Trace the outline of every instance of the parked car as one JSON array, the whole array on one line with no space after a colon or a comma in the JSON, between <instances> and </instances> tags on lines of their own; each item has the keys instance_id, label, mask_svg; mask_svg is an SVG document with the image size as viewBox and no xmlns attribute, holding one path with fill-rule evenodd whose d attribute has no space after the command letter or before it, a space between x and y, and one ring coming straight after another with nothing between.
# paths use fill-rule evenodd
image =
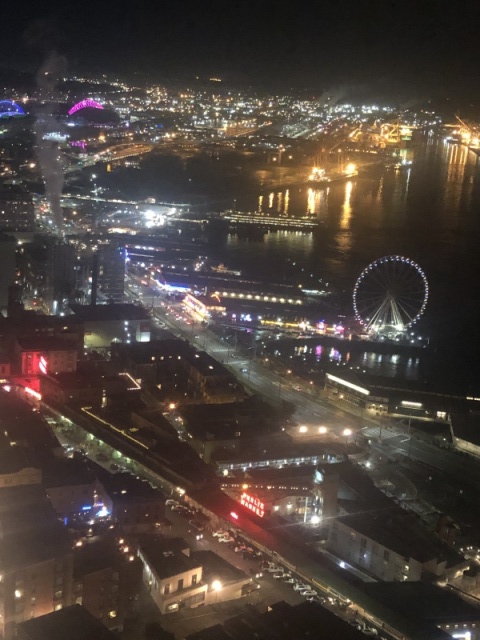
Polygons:
<instances>
[{"instance_id":1,"label":"parked car","mask_svg":"<svg viewBox=\"0 0 480 640\"><path fill-rule=\"evenodd\" d=\"M317 595L316 591L315 591L311 589L306 589L302 591L300 591L300 595L301 595L304 597L316 597Z\"/></svg>"},{"instance_id":2,"label":"parked car","mask_svg":"<svg viewBox=\"0 0 480 640\"><path fill-rule=\"evenodd\" d=\"M293 587L294 591L301 592L309 589L310 588L306 585L302 583L296 583Z\"/></svg>"},{"instance_id":3,"label":"parked car","mask_svg":"<svg viewBox=\"0 0 480 640\"><path fill-rule=\"evenodd\" d=\"M272 574L274 579L279 579L283 578L285 574L281 571L279 571Z\"/></svg>"},{"instance_id":4,"label":"parked car","mask_svg":"<svg viewBox=\"0 0 480 640\"><path fill-rule=\"evenodd\" d=\"M189 531L192 535L194 535L197 541L201 540L204 536L203 532L204 528L203 524L198 522L194 520L192 520L188 522L190 526Z\"/></svg>"},{"instance_id":5,"label":"parked car","mask_svg":"<svg viewBox=\"0 0 480 640\"><path fill-rule=\"evenodd\" d=\"M268 565L264 570L269 573L276 573L281 571L281 568L276 565L271 564L273 565ZM283 576L283 572L282 570L282 574Z\"/></svg>"},{"instance_id":6,"label":"parked car","mask_svg":"<svg viewBox=\"0 0 480 640\"><path fill-rule=\"evenodd\" d=\"M165 505L170 507L179 504L178 501L177 501L173 499L168 499L165 501Z\"/></svg>"},{"instance_id":7,"label":"parked car","mask_svg":"<svg viewBox=\"0 0 480 640\"><path fill-rule=\"evenodd\" d=\"M222 529L218 529L220 530L215 531L212 533L213 537L221 537L225 536L226 532L226 531Z\"/></svg>"}]
</instances>

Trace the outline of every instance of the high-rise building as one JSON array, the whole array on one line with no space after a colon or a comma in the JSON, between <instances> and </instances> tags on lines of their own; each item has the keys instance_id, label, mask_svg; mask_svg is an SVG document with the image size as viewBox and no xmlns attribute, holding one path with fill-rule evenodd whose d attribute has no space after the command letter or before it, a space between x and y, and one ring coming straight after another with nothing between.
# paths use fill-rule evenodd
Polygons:
<instances>
[{"instance_id":1,"label":"high-rise building","mask_svg":"<svg viewBox=\"0 0 480 640\"><path fill-rule=\"evenodd\" d=\"M112 244L98 246L98 293L102 295L108 302L122 303L124 299L125 273L125 247Z\"/></svg>"},{"instance_id":2,"label":"high-rise building","mask_svg":"<svg viewBox=\"0 0 480 640\"><path fill-rule=\"evenodd\" d=\"M10 287L15 283L16 265L16 242L13 237L0 233L0 313L8 307Z\"/></svg>"},{"instance_id":3,"label":"high-rise building","mask_svg":"<svg viewBox=\"0 0 480 640\"><path fill-rule=\"evenodd\" d=\"M25 298L30 300L30 306L41 307L48 313L57 314L64 304L64 300L69 302L76 286L75 257L75 246L51 237L37 237L34 242L22 246L20 250L19 262Z\"/></svg>"},{"instance_id":4,"label":"high-rise building","mask_svg":"<svg viewBox=\"0 0 480 640\"><path fill-rule=\"evenodd\" d=\"M0 230L4 231L19 232L33 232L35 228L34 209L32 198L30 194L21 191L5 190L0 190Z\"/></svg>"}]
</instances>

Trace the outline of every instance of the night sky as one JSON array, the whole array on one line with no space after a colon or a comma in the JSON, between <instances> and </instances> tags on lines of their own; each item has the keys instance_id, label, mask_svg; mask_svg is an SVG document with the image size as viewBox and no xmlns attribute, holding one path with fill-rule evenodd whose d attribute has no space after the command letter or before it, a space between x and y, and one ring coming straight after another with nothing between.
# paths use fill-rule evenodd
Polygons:
<instances>
[{"instance_id":1,"label":"night sky","mask_svg":"<svg viewBox=\"0 0 480 640\"><path fill-rule=\"evenodd\" d=\"M66 54L72 71L110 71L128 74L138 72L160 77L219 75L231 81L313 87L320 89L339 83L392 82L423 91L480 93L479 55L480 51L480 3L472 0L449 2L420 0L294 1L287 2L222 0L132 0L130 4L120 1L67 0L52 2L10 5L4 13L0 46L3 65L34 66L40 52L53 46Z\"/></svg>"}]
</instances>

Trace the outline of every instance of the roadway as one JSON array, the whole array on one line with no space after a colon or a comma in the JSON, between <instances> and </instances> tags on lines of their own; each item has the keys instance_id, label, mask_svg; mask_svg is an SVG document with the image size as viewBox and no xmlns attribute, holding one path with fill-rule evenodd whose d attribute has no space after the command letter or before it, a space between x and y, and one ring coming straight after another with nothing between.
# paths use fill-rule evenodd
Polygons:
<instances>
[{"instance_id":1,"label":"roadway","mask_svg":"<svg viewBox=\"0 0 480 640\"><path fill-rule=\"evenodd\" d=\"M147 622L154 620L161 622L163 627L173 633L178 637L182 637L211 625L220 623L233 616L232 606L241 609L246 603L267 606L280 601L285 601L292 605L300 604L305 598L293 590L292 586L274 577L265 571L262 576L255 581L260 587L241 599L241 603L229 602L228 608L216 605L222 605L221 591L216 604L203 607L200 616L196 610L181 611L161 617L148 594L144 592L140 596L139 619L135 621L134 629L127 629L126 637L138 638L135 632ZM62 444L70 447L109 473L118 473L127 472L139 477L143 477L162 491L166 497L171 497L170 487L160 480L148 469L106 444L95 436L87 435L83 428L76 425L56 412L43 405L42 412ZM179 536L185 539L192 550L211 550L248 576L261 570L260 561L245 557L226 544L222 544L212 534L214 530L207 525L202 540L197 541L188 523L190 518L166 509L165 522L161 527L167 527L169 535ZM336 598L331 598L323 604L332 611L347 620L352 620L356 615L353 608L345 608ZM307 584L311 584L312 568L304 565L302 572L298 574ZM298 560L304 558L300 552ZM175 494L176 499L181 500L179 496Z\"/></svg>"},{"instance_id":2,"label":"roadway","mask_svg":"<svg viewBox=\"0 0 480 640\"><path fill-rule=\"evenodd\" d=\"M359 421L340 409L328 404L318 396L318 391L313 385L300 381L293 381L287 372L281 374L271 368L269 358L248 358L234 347L213 333L209 328L193 322L191 317L187 316L183 310L181 303L173 303L159 293L158 289L143 285L140 279L130 277L130 285L137 287L137 292L128 287L129 297L141 301L145 306L150 308L154 317L161 327L167 328L175 335L189 341L197 348L207 352L230 369L249 390L265 397L277 405L285 401L291 403L296 407L293 418L298 424L308 426L311 433L318 427L327 425L331 435L335 438L341 437L345 427L356 431L359 427ZM290 435L295 435L299 432L294 430Z\"/></svg>"}]
</instances>

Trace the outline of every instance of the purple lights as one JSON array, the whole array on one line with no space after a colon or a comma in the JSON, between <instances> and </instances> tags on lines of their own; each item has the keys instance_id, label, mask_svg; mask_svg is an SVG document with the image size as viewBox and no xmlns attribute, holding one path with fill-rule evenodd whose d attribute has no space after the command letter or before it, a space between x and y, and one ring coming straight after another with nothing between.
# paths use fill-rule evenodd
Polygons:
<instances>
[{"instance_id":1,"label":"purple lights","mask_svg":"<svg viewBox=\"0 0 480 640\"><path fill-rule=\"evenodd\" d=\"M83 140L80 140L76 141L71 141L70 144L71 147L78 147L82 148L82 150L86 151L86 142Z\"/></svg>"},{"instance_id":2,"label":"purple lights","mask_svg":"<svg viewBox=\"0 0 480 640\"><path fill-rule=\"evenodd\" d=\"M72 115L78 111L87 107L92 108L99 109L103 109L103 106L99 103L90 99L86 99L79 102L72 107L68 112L69 115Z\"/></svg>"}]
</instances>

